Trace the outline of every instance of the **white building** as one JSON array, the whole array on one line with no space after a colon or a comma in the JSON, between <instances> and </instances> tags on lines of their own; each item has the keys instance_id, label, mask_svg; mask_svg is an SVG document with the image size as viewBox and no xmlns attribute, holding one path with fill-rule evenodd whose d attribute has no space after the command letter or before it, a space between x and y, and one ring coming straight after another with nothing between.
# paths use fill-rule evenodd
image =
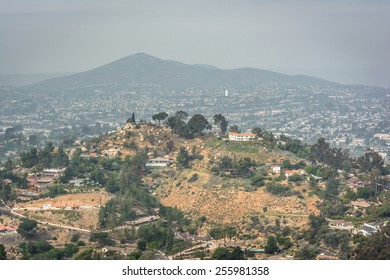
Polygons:
<instances>
[{"instance_id":1,"label":"white building","mask_svg":"<svg viewBox=\"0 0 390 280\"><path fill-rule=\"evenodd\" d=\"M373 233L380 232L381 228L381 223L371 223L373 224L368 223L364 223L363 227L360 230L361 233L365 236L369 236L373 234Z\"/></svg>"},{"instance_id":2,"label":"white building","mask_svg":"<svg viewBox=\"0 0 390 280\"><path fill-rule=\"evenodd\" d=\"M270 168L272 169L272 173L276 174L280 174L281 172L282 166L278 165L274 165Z\"/></svg>"},{"instance_id":3,"label":"white building","mask_svg":"<svg viewBox=\"0 0 390 280\"><path fill-rule=\"evenodd\" d=\"M57 178L64 175L66 168L64 168L58 169L55 168L51 169L43 169L42 173L41 171L41 176L46 177L52 177Z\"/></svg>"},{"instance_id":4,"label":"white building","mask_svg":"<svg viewBox=\"0 0 390 280\"><path fill-rule=\"evenodd\" d=\"M233 132L229 132L229 140L234 141L249 141L253 140L257 138L257 136L256 134L248 133L242 133L244 134Z\"/></svg>"},{"instance_id":5,"label":"white building","mask_svg":"<svg viewBox=\"0 0 390 280\"><path fill-rule=\"evenodd\" d=\"M150 168L155 167L164 167L168 166L171 162L171 161L172 160L161 157L159 157L152 159L148 160L145 166Z\"/></svg>"}]
</instances>

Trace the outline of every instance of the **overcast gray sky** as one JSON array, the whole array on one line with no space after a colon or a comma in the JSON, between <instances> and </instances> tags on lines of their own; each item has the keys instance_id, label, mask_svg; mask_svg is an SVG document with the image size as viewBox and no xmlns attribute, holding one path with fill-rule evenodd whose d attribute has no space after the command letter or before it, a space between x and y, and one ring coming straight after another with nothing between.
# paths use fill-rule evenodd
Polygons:
<instances>
[{"instance_id":1,"label":"overcast gray sky","mask_svg":"<svg viewBox=\"0 0 390 280\"><path fill-rule=\"evenodd\" d=\"M192 64L210 64L225 69L244 67L253 67L291 74L307 74L342 83L377 85L390 87L390 0L228 0L109 0L0 0L0 74L71 72L85 71L134 53L144 52L160 58L176 60Z\"/></svg>"}]
</instances>

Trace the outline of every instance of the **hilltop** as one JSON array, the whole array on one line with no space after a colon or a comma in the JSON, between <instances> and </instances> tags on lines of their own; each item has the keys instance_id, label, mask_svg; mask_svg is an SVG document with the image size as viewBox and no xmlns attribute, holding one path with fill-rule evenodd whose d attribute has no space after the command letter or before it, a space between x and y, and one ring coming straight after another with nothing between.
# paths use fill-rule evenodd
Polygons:
<instances>
[{"instance_id":1,"label":"hilltop","mask_svg":"<svg viewBox=\"0 0 390 280\"><path fill-rule=\"evenodd\" d=\"M171 129L152 124L133 125L128 123L123 128L99 141L96 145L92 146L88 149L85 145L81 148L85 156L99 156L94 152L99 149L99 155L105 155L111 157L119 156L123 159L134 154L139 150L147 148L149 159L160 156L170 160L174 163L166 167L149 169L143 179L143 184L151 187L151 191L157 196L159 201L165 206L176 207L194 219L206 217L209 228L220 224L239 225L241 234L250 233L257 237L264 236L261 232L251 227L253 218L259 218L264 222L273 224L277 218L284 220L285 225L297 229L306 226L309 214L320 214L315 205L319 198L308 192L308 183L292 184L285 181L281 184L290 186L296 195L282 197L273 195L267 192L262 188L254 188L251 184L251 178L247 176L242 177L218 175L211 171L213 166L225 157L234 158L235 162L247 158L254 162L253 174L261 174L271 180L280 176L270 171L272 164L281 163L288 159L294 163L304 160L290 154L276 149L268 148L265 141L259 140L248 142L231 142L214 135L205 136L193 139L184 139L172 134ZM180 148L184 148L190 155L195 153L195 159L191 163L191 167L182 169L176 161ZM167 150L168 142L173 146L172 151ZM261 237L257 242L264 242Z\"/></svg>"},{"instance_id":2,"label":"hilltop","mask_svg":"<svg viewBox=\"0 0 390 280\"><path fill-rule=\"evenodd\" d=\"M108 87L106 88L126 89L132 86L146 86L173 89L202 88L200 89L227 88L250 87L261 85L265 83L278 84L305 85L336 85L334 83L313 77L301 75L290 75L282 74L270 71L251 68L242 68L226 70L219 69L215 66L201 65L190 65L175 61L169 60L163 60L144 53L138 53L120 59L88 71L68 76L55 78L43 81L27 87L33 90L53 91L58 90L82 90Z\"/></svg>"}]
</instances>

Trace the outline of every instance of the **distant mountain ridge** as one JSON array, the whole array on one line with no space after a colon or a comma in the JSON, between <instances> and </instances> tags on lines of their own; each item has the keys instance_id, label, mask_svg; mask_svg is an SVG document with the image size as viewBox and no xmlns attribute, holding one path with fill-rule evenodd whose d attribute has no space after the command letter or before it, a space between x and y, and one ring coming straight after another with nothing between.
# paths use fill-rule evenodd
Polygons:
<instances>
[{"instance_id":1,"label":"distant mountain ridge","mask_svg":"<svg viewBox=\"0 0 390 280\"><path fill-rule=\"evenodd\" d=\"M214 66L206 65L190 65L175 61L169 60L163 60L144 53L137 53L104 65L91 70L64 77L59 77L46 80L28 87L32 89L45 90L61 90L90 87L100 85L114 85L125 88L131 85L153 85L165 88L177 89L182 88L231 88L256 86L265 83L274 83L300 85L324 85L337 84L325 80L309 76L301 75L290 75L282 74L270 71L251 68L240 68L228 70L223 70Z\"/></svg>"},{"instance_id":2,"label":"distant mountain ridge","mask_svg":"<svg viewBox=\"0 0 390 280\"><path fill-rule=\"evenodd\" d=\"M74 74L75 73L58 73L46 74L42 73L44 74L16 74L0 75L0 86L4 86L21 87L30 85L49 79L62 76Z\"/></svg>"}]
</instances>

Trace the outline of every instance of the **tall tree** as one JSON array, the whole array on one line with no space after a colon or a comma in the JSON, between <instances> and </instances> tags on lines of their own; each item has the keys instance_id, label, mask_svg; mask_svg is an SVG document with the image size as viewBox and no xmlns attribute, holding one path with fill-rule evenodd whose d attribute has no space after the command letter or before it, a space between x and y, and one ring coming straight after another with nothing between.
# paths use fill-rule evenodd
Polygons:
<instances>
[{"instance_id":1,"label":"tall tree","mask_svg":"<svg viewBox=\"0 0 390 280\"><path fill-rule=\"evenodd\" d=\"M277 252L278 251L278 247L276 239L274 236L269 236L267 242L266 246L265 247L265 253L269 254L273 254Z\"/></svg>"},{"instance_id":2,"label":"tall tree","mask_svg":"<svg viewBox=\"0 0 390 280\"><path fill-rule=\"evenodd\" d=\"M127 121L125 122L135 124L136 123L135 119L135 115L133 111L131 118L127 119Z\"/></svg>"},{"instance_id":3,"label":"tall tree","mask_svg":"<svg viewBox=\"0 0 390 280\"><path fill-rule=\"evenodd\" d=\"M188 122L188 127L191 132L196 135L200 136L202 132L209 124L209 123L205 117L203 115L199 114L195 114Z\"/></svg>"},{"instance_id":4,"label":"tall tree","mask_svg":"<svg viewBox=\"0 0 390 280\"><path fill-rule=\"evenodd\" d=\"M213 119L215 124L218 125L221 130L221 134L225 134L227 130L228 124L228 122L225 117L221 114L216 114Z\"/></svg>"},{"instance_id":5,"label":"tall tree","mask_svg":"<svg viewBox=\"0 0 390 280\"><path fill-rule=\"evenodd\" d=\"M132 123L136 123L135 117L135 113L133 111L130 121Z\"/></svg>"},{"instance_id":6,"label":"tall tree","mask_svg":"<svg viewBox=\"0 0 390 280\"><path fill-rule=\"evenodd\" d=\"M160 126L162 120L165 120L168 116L168 114L164 112L159 112L161 113L158 113L152 116L152 118L154 121L158 121Z\"/></svg>"},{"instance_id":7,"label":"tall tree","mask_svg":"<svg viewBox=\"0 0 390 280\"><path fill-rule=\"evenodd\" d=\"M184 147L180 147L180 150L176 158L177 163L181 165L186 168L190 167L189 166L189 159L190 159L189 155L187 151Z\"/></svg>"}]
</instances>

